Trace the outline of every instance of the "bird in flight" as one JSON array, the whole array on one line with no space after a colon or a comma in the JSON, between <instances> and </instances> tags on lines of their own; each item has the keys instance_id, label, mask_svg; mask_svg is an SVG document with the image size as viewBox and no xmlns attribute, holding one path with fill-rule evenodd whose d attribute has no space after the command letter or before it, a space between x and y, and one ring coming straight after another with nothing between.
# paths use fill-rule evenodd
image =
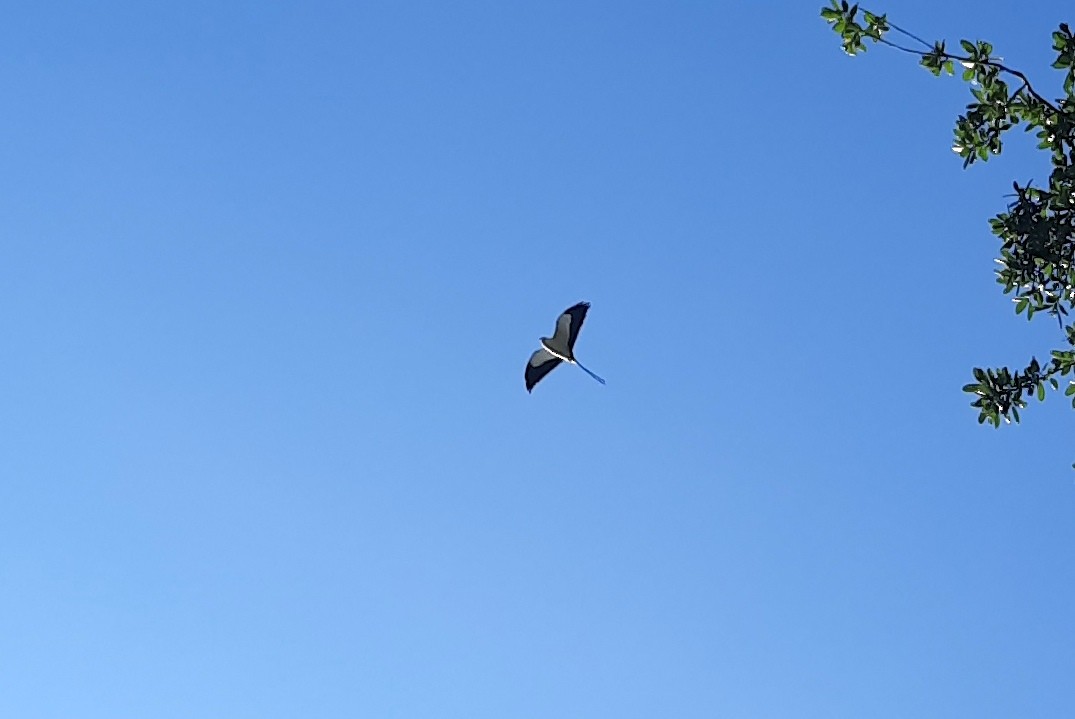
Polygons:
<instances>
[{"instance_id":1,"label":"bird in flight","mask_svg":"<svg viewBox=\"0 0 1075 719\"><path fill-rule=\"evenodd\" d=\"M563 361L576 365L600 383L604 385L606 381L578 363L573 354L573 348L590 305L588 302L581 302L568 309L558 318L553 336L540 338L541 348L534 352L530 358L525 371L525 382L528 393L544 377Z\"/></svg>"}]
</instances>

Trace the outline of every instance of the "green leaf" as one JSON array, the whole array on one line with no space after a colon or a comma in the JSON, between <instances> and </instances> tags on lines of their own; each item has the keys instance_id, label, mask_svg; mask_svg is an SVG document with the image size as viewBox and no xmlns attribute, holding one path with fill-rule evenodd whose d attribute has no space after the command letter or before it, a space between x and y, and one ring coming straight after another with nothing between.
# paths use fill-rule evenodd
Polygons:
<instances>
[{"instance_id":1,"label":"green leaf","mask_svg":"<svg viewBox=\"0 0 1075 719\"><path fill-rule=\"evenodd\" d=\"M973 56L976 50L975 46L967 40L963 39L960 43L963 49L969 54Z\"/></svg>"},{"instance_id":2,"label":"green leaf","mask_svg":"<svg viewBox=\"0 0 1075 719\"><path fill-rule=\"evenodd\" d=\"M1039 401L1044 401L1046 392L1044 383L1039 383L1037 386L1037 397Z\"/></svg>"},{"instance_id":3,"label":"green leaf","mask_svg":"<svg viewBox=\"0 0 1075 719\"><path fill-rule=\"evenodd\" d=\"M1075 382L1069 382L1069 384L1065 391L1065 396L1070 396L1075 394Z\"/></svg>"}]
</instances>

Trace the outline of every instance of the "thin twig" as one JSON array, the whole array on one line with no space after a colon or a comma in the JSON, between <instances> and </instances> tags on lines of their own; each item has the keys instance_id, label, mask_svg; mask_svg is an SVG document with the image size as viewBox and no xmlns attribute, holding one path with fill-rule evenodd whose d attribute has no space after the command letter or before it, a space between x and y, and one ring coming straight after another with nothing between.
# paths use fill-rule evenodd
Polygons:
<instances>
[{"instance_id":1,"label":"thin twig","mask_svg":"<svg viewBox=\"0 0 1075 719\"><path fill-rule=\"evenodd\" d=\"M932 49L933 46L918 36L886 20L887 24L893 29L917 41L926 47Z\"/></svg>"},{"instance_id":2,"label":"thin twig","mask_svg":"<svg viewBox=\"0 0 1075 719\"><path fill-rule=\"evenodd\" d=\"M912 48L905 47L883 38L879 38L878 42L904 52L917 55L921 57L927 54L926 53Z\"/></svg>"},{"instance_id":3,"label":"thin twig","mask_svg":"<svg viewBox=\"0 0 1075 719\"><path fill-rule=\"evenodd\" d=\"M1014 101L1023 90L1031 90L1029 83L1024 80L1023 84L1015 91L1012 94L1009 98L1009 103Z\"/></svg>"}]
</instances>

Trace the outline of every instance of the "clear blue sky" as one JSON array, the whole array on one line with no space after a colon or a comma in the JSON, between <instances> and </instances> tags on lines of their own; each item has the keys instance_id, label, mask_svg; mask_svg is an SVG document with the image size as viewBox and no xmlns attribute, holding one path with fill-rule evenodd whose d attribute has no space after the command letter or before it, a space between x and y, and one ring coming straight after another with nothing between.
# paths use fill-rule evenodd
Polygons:
<instances>
[{"instance_id":1,"label":"clear blue sky","mask_svg":"<svg viewBox=\"0 0 1075 719\"><path fill-rule=\"evenodd\" d=\"M979 427L960 389L974 364L1020 364L1057 342L1055 327L1015 317L991 276L996 245L986 225L1015 180L1048 174L1022 136L1000 160L965 172L950 149L952 121L969 97L960 81L934 79L905 56L879 49L849 60L812 3L234 2L9 3L0 30L0 329L0 717L38 718L509 717L1064 717L1075 711L1075 450L1072 409L1056 394L1001 432ZM1048 37L1071 3L921 2L877 7L928 38L983 37L1055 92ZM562 366L528 396L522 367L560 311L581 299L594 303L576 351L609 385Z\"/></svg>"}]
</instances>

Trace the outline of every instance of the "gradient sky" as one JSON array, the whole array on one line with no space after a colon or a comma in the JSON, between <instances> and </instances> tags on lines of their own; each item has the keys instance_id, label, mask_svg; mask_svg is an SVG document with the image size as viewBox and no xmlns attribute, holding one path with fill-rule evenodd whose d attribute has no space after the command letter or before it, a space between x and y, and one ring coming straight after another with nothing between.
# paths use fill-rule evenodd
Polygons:
<instances>
[{"instance_id":1,"label":"gradient sky","mask_svg":"<svg viewBox=\"0 0 1075 719\"><path fill-rule=\"evenodd\" d=\"M1022 135L999 160L965 171L950 149L952 122L969 98L962 82L931 77L908 56L878 48L852 60L817 14L821 3L196 2L7 3L0 29L0 327L0 717L54 718L503 717L1066 717L1075 712L1075 449L1072 408L1058 393L1027 410L1021 427L981 428L961 389L974 365L1023 364L1060 343L1056 326L1015 316L992 276L996 244L986 220L1002 208L1012 180L1044 179L1049 171ZM875 7L926 38L983 38L1055 94L1048 34L1072 14L1070 2L921 2ZM575 350L609 385L562 366L528 396L522 368L561 310L582 299L594 303Z\"/></svg>"}]
</instances>

